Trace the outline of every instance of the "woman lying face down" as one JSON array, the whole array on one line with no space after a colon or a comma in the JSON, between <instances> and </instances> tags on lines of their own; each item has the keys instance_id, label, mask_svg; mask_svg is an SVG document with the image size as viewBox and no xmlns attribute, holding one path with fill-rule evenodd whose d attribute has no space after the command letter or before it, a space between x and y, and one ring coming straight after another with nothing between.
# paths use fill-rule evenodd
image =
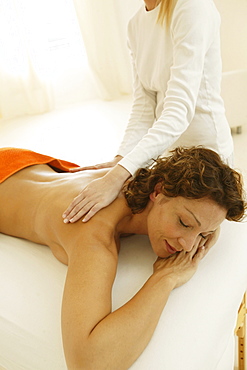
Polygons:
<instances>
[{"instance_id":1,"label":"woman lying face down","mask_svg":"<svg viewBox=\"0 0 247 370\"><path fill-rule=\"evenodd\" d=\"M194 274L200 261L215 242L221 222L225 219L239 221L243 218L246 207L243 197L243 192L240 175L222 162L217 154L207 149L199 148L184 149L178 148L168 157L158 159L151 168L139 170L135 177L125 185L123 191L113 203L99 212L87 223L64 224L61 215L62 211L84 186L96 176L103 176L97 171L72 173L58 173L50 165L29 163L26 167L9 177L0 184L0 200L2 207L0 215L0 232L48 245L56 257L68 266L62 306L62 330L64 349L68 369L128 369L143 351L151 338L171 291L175 288L187 282ZM154 265L153 273L143 286L131 300L114 312L111 311L111 293L116 271L121 234L147 234L158 258ZM6 151L0 154L6 156Z\"/></svg>"}]
</instances>

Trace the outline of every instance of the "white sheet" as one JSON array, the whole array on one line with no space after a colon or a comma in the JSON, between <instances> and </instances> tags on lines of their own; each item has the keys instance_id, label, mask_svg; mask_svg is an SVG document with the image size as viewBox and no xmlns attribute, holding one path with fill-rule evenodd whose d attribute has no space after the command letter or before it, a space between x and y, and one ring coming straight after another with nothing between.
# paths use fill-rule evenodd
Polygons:
<instances>
[{"instance_id":1,"label":"white sheet","mask_svg":"<svg viewBox=\"0 0 247 370\"><path fill-rule=\"evenodd\" d=\"M234 348L233 335L238 308L243 294L247 287L247 223L238 224L227 221L223 223L221 235L216 245L201 263L198 271L188 283L172 292L153 337L147 348L130 370L232 370L234 361ZM8 370L62 370L66 368L63 352L60 327L60 312L64 280L66 275L66 266L58 262L47 247L0 234L0 366ZM123 240L116 280L113 289L113 305L114 309L120 306L138 290L151 273L155 257L145 236L133 236Z\"/></svg>"}]
</instances>

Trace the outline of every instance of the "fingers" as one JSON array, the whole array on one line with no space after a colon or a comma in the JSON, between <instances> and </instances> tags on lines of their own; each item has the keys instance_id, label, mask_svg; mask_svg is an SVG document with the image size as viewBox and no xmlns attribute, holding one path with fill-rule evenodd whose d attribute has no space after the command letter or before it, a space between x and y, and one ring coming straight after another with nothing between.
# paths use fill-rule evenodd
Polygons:
<instances>
[{"instance_id":1,"label":"fingers","mask_svg":"<svg viewBox=\"0 0 247 370\"><path fill-rule=\"evenodd\" d=\"M103 208L102 206L101 208L99 204L95 204L85 215L85 216L82 221L85 222L89 221L99 210Z\"/></svg>"},{"instance_id":2,"label":"fingers","mask_svg":"<svg viewBox=\"0 0 247 370\"><path fill-rule=\"evenodd\" d=\"M73 223L77 221L82 217L90 210L93 205L93 203L89 202L88 203L84 205L83 202L81 203L79 203L75 206L72 209L67 215L65 214L63 215L64 221L64 223ZM71 206L72 208L73 204L73 202Z\"/></svg>"},{"instance_id":3,"label":"fingers","mask_svg":"<svg viewBox=\"0 0 247 370\"><path fill-rule=\"evenodd\" d=\"M199 247L199 245L197 244L195 244L192 249L188 252L185 252L187 256L188 255L192 260L198 251Z\"/></svg>"},{"instance_id":4,"label":"fingers","mask_svg":"<svg viewBox=\"0 0 247 370\"><path fill-rule=\"evenodd\" d=\"M71 221L81 209L81 208L79 205L83 199L82 195L80 194L81 195L77 196L65 211L62 216L64 219L64 223L68 223L71 222Z\"/></svg>"},{"instance_id":5,"label":"fingers","mask_svg":"<svg viewBox=\"0 0 247 370\"><path fill-rule=\"evenodd\" d=\"M204 252L204 256L206 255L216 242L219 236L220 230L220 228L218 228L215 232L207 236L206 239L202 240L200 244L198 249L201 250L201 248Z\"/></svg>"},{"instance_id":6,"label":"fingers","mask_svg":"<svg viewBox=\"0 0 247 370\"><path fill-rule=\"evenodd\" d=\"M98 164L89 166L85 166L71 169L69 171L72 173L83 171L90 170L96 170L101 169L114 167L118 162L121 158L117 159L116 157L115 159L111 161Z\"/></svg>"},{"instance_id":7,"label":"fingers","mask_svg":"<svg viewBox=\"0 0 247 370\"><path fill-rule=\"evenodd\" d=\"M65 223L75 222L85 215L86 215L83 219L84 223L85 222L92 218L98 211L110 204L116 199L122 187L124 181L120 175L119 177L119 171L120 173L124 172L124 179L126 175L126 171L129 175L128 171L119 166L114 170L110 171L102 177L95 179L89 183L73 201L65 211L62 216Z\"/></svg>"},{"instance_id":8,"label":"fingers","mask_svg":"<svg viewBox=\"0 0 247 370\"><path fill-rule=\"evenodd\" d=\"M192 260L194 265L197 266L201 260L205 257L211 247L211 245L206 243L208 242L204 240L204 244L200 243L201 244L197 247L193 247L192 251L188 253L192 253Z\"/></svg>"},{"instance_id":9,"label":"fingers","mask_svg":"<svg viewBox=\"0 0 247 370\"><path fill-rule=\"evenodd\" d=\"M84 216L84 217L81 222L86 222L90 220L99 210L105 207L106 206L102 203L89 202L85 204L83 204L86 202L85 198L82 202L73 207L73 202L68 209L69 210L72 206L72 210L67 214L68 213L63 213L64 223L73 223L77 221Z\"/></svg>"},{"instance_id":10,"label":"fingers","mask_svg":"<svg viewBox=\"0 0 247 370\"><path fill-rule=\"evenodd\" d=\"M188 269L191 265L192 266L196 267L201 259L206 255L207 251L206 247L204 245L198 246L198 244L197 244L193 246L193 247L189 252L183 251L180 252L176 255L172 255L171 257L175 258L178 260L178 264L179 263L187 265Z\"/></svg>"},{"instance_id":11,"label":"fingers","mask_svg":"<svg viewBox=\"0 0 247 370\"><path fill-rule=\"evenodd\" d=\"M99 169L104 167L100 167L97 165L95 165L93 166L79 167L71 169L69 169L69 172L73 173L83 171L90 170L94 170Z\"/></svg>"},{"instance_id":12,"label":"fingers","mask_svg":"<svg viewBox=\"0 0 247 370\"><path fill-rule=\"evenodd\" d=\"M196 243L191 250L192 251L186 252L193 258L199 254L200 252L200 256L202 255L204 256L208 251L211 248L212 244L211 235L206 238L200 240L199 243Z\"/></svg>"},{"instance_id":13,"label":"fingers","mask_svg":"<svg viewBox=\"0 0 247 370\"><path fill-rule=\"evenodd\" d=\"M81 218L84 217L82 221L85 222L89 221L99 210L103 208L110 203L113 199L109 201L108 200L97 187L96 191L92 181L93 188L88 187L84 188L80 194L76 197L65 211L62 216L64 220L64 223L73 223L77 221ZM98 181L95 181L96 186Z\"/></svg>"},{"instance_id":14,"label":"fingers","mask_svg":"<svg viewBox=\"0 0 247 370\"><path fill-rule=\"evenodd\" d=\"M88 221L99 209L96 199L95 201L88 199L86 195L84 195L84 191L76 197L63 214L62 216L64 219L64 223L73 223L77 221L82 217L89 212L91 212L87 215L86 220L84 219L81 221Z\"/></svg>"},{"instance_id":15,"label":"fingers","mask_svg":"<svg viewBox=\"0 0 247 370\"><path fill-rule=\"evenodd\" d=\"M207 253L207 248L204 246L202 246L198 248L196 253L193 258L193 261L197 266L199 262L204 258Z\"/></svg>"}]
</instances>

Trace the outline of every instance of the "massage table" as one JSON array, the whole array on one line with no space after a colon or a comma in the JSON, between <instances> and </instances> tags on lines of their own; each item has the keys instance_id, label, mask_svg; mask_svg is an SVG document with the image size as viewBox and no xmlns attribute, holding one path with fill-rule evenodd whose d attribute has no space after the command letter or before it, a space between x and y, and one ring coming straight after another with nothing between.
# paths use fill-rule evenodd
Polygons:
<instances>
[{"instance_id":1,"label":"massage table","mask_svg":"<svg viewBox=\"0 0 247 370\"><path fill-rule=\"evenodd\" d=\"M220 236L216 244L201 262L197 271L190 281L172 292L150 342L138 360L131 366L130 370L234 370L235 340L234 334L239 306L247 286L247 222L239 223L223 221ZM66 370L66 365L63 352L60 321L61 303L67 267L55 259L48 247L24 240L0 234L0 368L8 370ZM152 265L156 258L151 248L147 237L134 235L122 240L117 273L113 289L113 306L114 310L130 299L152 273Z\"/></svg>"},{"instance_id":2,"label":"massage table","mask_svg":"<svg viewBox=\"0 0 247 370\"><path fill-rule=\"evenodd\" d=\"M197 272L189 282L173 291L170 296L150 343L135 363L131 366L131 370L233 370L236 346L234 333L237 322L239 341L243 346L243 321L246 309L244 304L240 305L247 286L247 222L238 223L225 221L222 226L220 236L216 244L201 262ZM0 234L0 369L13 370L65 370L66 366L63 352L60 321L61 302L67 267L56 260L48 247L23 240ZM92 164L97 163L93 156L96 148L98 153L104 152L106 160L112 156L108 149L115 153L114 143L123 135L120 131L112 136L105 135L104 143L94 140L101 136L102 122L105 130L112 133L116 127L116 120L124 125L127 119L127 109L120 104L110 106L110 113L106 110L104 105L95 110L95 103L89 104L82 111L70 110L68 116L64 112L58 113L58 119L52 114L46 125L43 117L17 120L17 126L6 125L7 131L2 124L0 139L2 146L12 146L25 147L62 158L66 152L66 158L82 165L87 165L88 159L92 157ZM152 272L152 265L156 258L146 236L131 236L122 240L117 274L113 289L113 309L118 308L136 293ZM225 80L224 91L231 90L231 73ZM87 135L79 136L75 144L74 134L81 130L87 131ZM245 124L237 119L233 121L231 126ZM60 132L58 143L54 144L54 137L57 137L58 127ZM73 148L63 148L71 140ZM85 110L90 112L85 121ZM93 140L89 141L90 133L90 127ZM109 121L114 123L109 129ZM69 132L66 127L70 121ZM120 118L119 109L123 112ZM83 126L84 120L88 125ZM68 135L73 132L73 137ZM241 370L245 370L243 364ZM96 131L98 136L94 137Z\"/></svg>"}]
</instances>

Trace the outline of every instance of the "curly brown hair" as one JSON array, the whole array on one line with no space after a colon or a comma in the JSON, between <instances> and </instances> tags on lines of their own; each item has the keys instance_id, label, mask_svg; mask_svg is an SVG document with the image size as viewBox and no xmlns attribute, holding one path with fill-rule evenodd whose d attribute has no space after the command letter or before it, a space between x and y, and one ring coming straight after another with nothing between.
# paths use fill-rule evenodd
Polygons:
<instances>
[{"instance_id":1,"label":"curly brown hair","mask_svg":"<svg viewBox=\"0 0 247 370\"><path fill-rule=\"evenodd\" d=\"M241 221L244 217L247 206L244 197L242 178L240 174L223 162L218 154L212 150L200 147L192 147L190 148L178 147L168 156L158 158L151 167L139 169L134 178L127 183L123 190L127 202L133 213L140 213L146 206L150 198L149 197L154 190L156 184L160 182L163 195L170 197L174 197L181 196L190 199L200 199L205 197L214 201L219 205L227 210L226 219L233 221Z\"/></svg>"}]
</instances>

